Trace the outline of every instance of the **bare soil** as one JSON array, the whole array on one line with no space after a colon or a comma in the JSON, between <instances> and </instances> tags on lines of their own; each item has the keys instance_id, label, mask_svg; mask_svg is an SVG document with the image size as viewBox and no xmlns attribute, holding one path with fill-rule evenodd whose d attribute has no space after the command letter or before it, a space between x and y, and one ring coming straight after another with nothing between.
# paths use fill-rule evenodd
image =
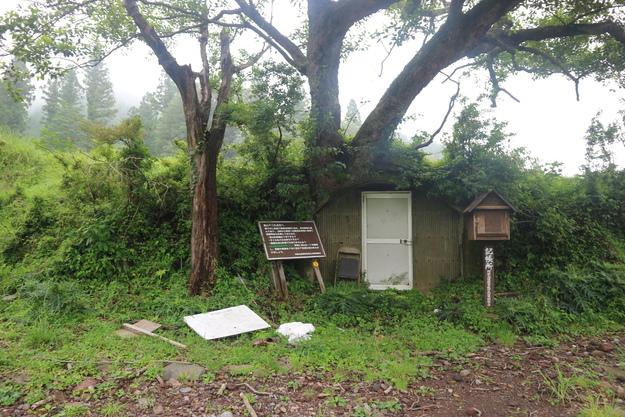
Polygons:
<instances>
[{"instance_id":1,"label":"bare soil","mask_svg":"<svg viewBox=\"0 0 625 417\"><path fill-rule=\"evenodd\" d=\"M577 416L586 403L585 398L590 395L598 396L622 408L625 397L625 331L592 340L571 341L551 349L518 342L511 346L492 344L455 361L442 360L446 355L435 352L414 352L435 357L435 365L429 367L429 377L409 384L406 389L398 389L385 381L367 382L356 371L348 379L336 380L334 370L313 370L302 373L278 374L262 377L251 375L233 376L226 370L217 374L211 382L150 379L137 370L137 377L121 380L109 376L105 371L92 382L100 384L109 380L110 390L50 391L49 397L39 403L28 405L21 399L11 407L0 408L0 416L54 415L69 416L66 405L74 405L75 409L90 410L77 415L100 416L190 416L198 417L221 416L445 416L488 416L560 417Z\"/></svg>"}]
</instances>

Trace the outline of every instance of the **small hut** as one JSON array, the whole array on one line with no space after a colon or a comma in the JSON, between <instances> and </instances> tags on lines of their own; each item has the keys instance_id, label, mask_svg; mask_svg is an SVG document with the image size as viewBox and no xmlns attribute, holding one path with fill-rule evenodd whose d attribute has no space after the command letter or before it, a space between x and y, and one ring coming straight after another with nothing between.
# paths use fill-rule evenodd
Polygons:
<instances>
[{"instance_id":1,"label":"small hut","mask_svg":"<svg viewBox=\"0 0 625 417\"><path fill-rule=\"evenodd\" d=\"M386 186L350 190L333 199L316 214L314 219L328 256L320 262L320 270L327 281L335 278L341 266L342 255L360 258L357 264L360 269L359 274L350 274L354 278L360 276L369 283L372 289L417 289L426 291L434 287L443 279L453 279L461 274L462 268L463 215L461 210L439 199L428 197L422 190L394 191Z\"/></svg>"},{"instance_id":2,"label":"small hut","mask_svg":"<svg viewBox=\"0 0 625 417\"><path fill-rule=\"evenodd\" d=\"M396 191L386 184L350 190L334 198L319 211L314 218L327 255L320 263L321 274L328 281L346 278L366 280L372 289L416 289L426 292L439 284L443 280L450 280L468 272L471 264L479 264L479 253L473 254L468 249L470 240L482 239L503 240L510 238L509 213L517 209L496 191L481 195L463 210L441 199L428 196L423 190ZM343 258L350 259L349 263L343 263Z\"/></svg>"}]
</instances>

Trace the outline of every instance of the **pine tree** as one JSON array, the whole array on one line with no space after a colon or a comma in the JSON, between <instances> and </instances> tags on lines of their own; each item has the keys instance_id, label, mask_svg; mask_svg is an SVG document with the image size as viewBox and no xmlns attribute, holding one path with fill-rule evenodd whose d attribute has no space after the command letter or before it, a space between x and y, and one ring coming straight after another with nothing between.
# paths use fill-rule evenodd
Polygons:
<instances>
[{"instance_id":1,"label":"pine tree","mask_svg":"<svg viewBox=\"0 0 625 417\"><path fill-rule=\"evenodd\" d=\"M53 120L55 119L60 109L60 96L61 80L57 78L53 78L48 83L44 89L43 94L44 103L42 107L42 124L45 126L51 125Z\"/></svg>"},{"instance_id":2,"label":"pine tree","mask_svg":"<svg viewBox=\"0 0 625 417\"><path fill-rule=\"evenodd\" d=\"M87 120L95 124L106 125L110 124L117 112L115 105L115 97L109 71L104 63L99 63L98 65L85 69L85 88L87 107Z\"/></svg>"},{"instance_id":3,"label":"pine tree","mask_svg":"<svg viewBox=\"0 0 625 417\"><path fill-rule=\"evenodd\" d=\"M25 78L21 77L10 89L7 80L0 81L0 125L8 126L12 130L19 133L25 133L27 127L28 117L28 109L34 98L34 87L31 82L30 78ZM19 71L23 71L25 69L24 65L18 62L13 62L13 66Z\"/></svg>"},{"instance_id":4,"label":"pine tree","mask_svg":"<svg viewBox=\"0 0 625 417\"><path fill-rule=\"evenodd\" d=\"M162 156L170 154L174 151L173 140L177 138L183 140L186 136L186 130L183 110L181 101L175 85L170 78L163 74L160 79L160 82L155 92L149 92L144 95L139 106L131 108L128 113L130 117L137 115L141 117L144 126L147 132L144 141L149 147L152 154Z\"/></svg>"},{"instance_id":5,"label":"pine tree","mask_svg":"<svg viewBox=\"0 0 625 417\"><path fill-rule=\"evenodd\" d=\"M49 136L55 137L59 140L69 140L75 143L82 135L80 129L80 121L84 119L83 108L83 89L78 80L76 72L70 70L64 78L51 80L44 93L44 98L46 102L43 108L44 118L43 122L45 131Z\"/></svg>"},{"instance_id":6,"label":"pine tree","mask_svg":"<svg viewBox=\"0 0 625 417\"><path fill-rule=\"evenodd\" d=\"M361 127L362 123L358 107L354 99L350 99L346 112L345 120L341 124L345 134L353 136L358 130Z\"/></svg>"},{"instance_id":7,"label":"pine tree","mask_svg":"<svg viewBox=\"0 0 625 417\"><path fill-rule=\"evenodd\" d=\"M182 106L182 101L179 96L173 96L161 114L154 130L154 141L151 145L154 152L159 155L165 155L169 153L173 150L173 143L174 139L185 140L186 136L186 128Z\"/></svg>"}]
</instances>

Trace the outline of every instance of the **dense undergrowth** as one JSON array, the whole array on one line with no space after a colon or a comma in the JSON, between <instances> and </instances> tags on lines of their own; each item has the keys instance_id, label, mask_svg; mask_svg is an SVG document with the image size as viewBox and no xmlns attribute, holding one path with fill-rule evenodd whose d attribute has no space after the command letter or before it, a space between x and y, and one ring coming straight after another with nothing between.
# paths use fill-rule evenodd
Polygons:
<instances>
[{"instance_id":1,"label":"dense undergrowth","mask_svg":"<svg viewBox=\"0 0 625 417\"><path fill-rule=\"evenodd\" d=\"M0 134L0 296L0 376L19 370L27 379L23 386L2 378L0 404L9 403L26 392L29 404L41 400L48 389L64 389L97 372L98 360L111 361L112 372L124 377L126 361L148 366L147 376L161 371L162 361L179 355L176 347L148 338L121 339L113 333L124 323L144 319L179 328L165 334L191 347L185 357L206 367L210 376L225 365L252 364L258 373L285 372L293 370L333 368L336 376L357 370L368 380L387 380L400 387L427 374L428 357L411 355L417 351L439 351L450 356L462 355L493 339L505 344L523 338L533 343L551 344L554 338L605 332L625 325L625 200L624 173L612 167L567 179L551 169L521 167L520 154L508 155L494 143L467 145L459 133L443 161L432 164L419 156L420 166L406 172L400 180L423 184L430 193L463 202L482 191L497 188L520 208L511 241L502 248L502 264L498 266L497 289L514 295L497 298L494 309L483 308L481 277L469 276L443 283L429 295L414 291L369 291L367 287L343 283L319 295L317 286L301 277L287 264L290 297L283 301L270 291L268 270L256 224L259 219L305 219L312 205L301 169L302 156L296 152L282 155L279 163L268 165L255 157L260 151L239 148L239 158L222 161L220 168L221 256L218 285L205 297L189 297L186 286L189 254L189 165L184 152L167 159L154 159L142 143L139 120L128 120L117 128L117 140L101 140L88 152L51 152L33 142L9 132ZM272 344L264 352L251 348L252 341L273 335L273 329L207 344L183 324L185 316L243 304L273 323L300 321L316 325L315 338L289 349L285 342ZM485 175L503 160L507 168L498 177ZM415 151L398 144L397 153L411 156ZM59 361L72 359L71 369Z\"/></svg>"}]
</instances>

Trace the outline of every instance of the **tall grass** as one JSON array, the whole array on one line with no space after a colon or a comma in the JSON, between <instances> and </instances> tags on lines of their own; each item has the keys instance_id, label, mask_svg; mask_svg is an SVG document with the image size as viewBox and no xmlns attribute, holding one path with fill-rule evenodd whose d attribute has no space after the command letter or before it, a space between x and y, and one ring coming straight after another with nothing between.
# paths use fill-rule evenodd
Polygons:
<instances>
[{"instance_id":1,"label":"tall grass","mask_svg":"<svg viewBox=\"0 0 625 417\"><path fill-rule=\"evenodd\" d=\"M28 214L31 199L36 197L44 200L58 197L62 175L62 171L57 160L48 152L37 146L35 142L11 131L4 127L0 127L0 253L18 231L19 226Z\"/></svg>"},{"instance_id":2,"label":"tall grass","mask_svg":"<svg viewBox=\"0 0 625 417\"><path fill-rule=\"evenodd\" d=\"M37 145L34 140L13 132L5 127L0 126L0 198L7 196L19 188L29 197L35 195L54 195L58 190L54 189L61 183L61 170L57 159L50 153Z\"/></svg>"}]
</instances>

